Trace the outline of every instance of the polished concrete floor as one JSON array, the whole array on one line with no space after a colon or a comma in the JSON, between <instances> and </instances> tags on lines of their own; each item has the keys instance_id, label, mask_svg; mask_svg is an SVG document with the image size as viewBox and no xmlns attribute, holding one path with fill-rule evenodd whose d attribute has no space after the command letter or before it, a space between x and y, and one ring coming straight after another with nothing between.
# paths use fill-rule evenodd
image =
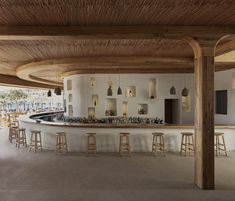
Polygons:
<instances>
[{"instance_id":1,"label":"polished concrete floor","mask_svg":"<svg viewBox=\"0 0 235 201\"><path fill-rule=\"evenodd\" d=\"M46 151L35 153L28 151L28 148L23 148L17 149L14 143L10 144L7 139L8 135L7 129L0 129L0 201L86 201L147 201L156 200L167 201L178 200L207 201L211 200L216 201L220 201L235 200L235 152L230 152L228 158L222 157L216 158L216 191L203 191L198 189L193 183L193 171L194 161L193 157L183 157L176 154L169 153L164 157L157 157L155 158L148 154L135 153L130 157L120 157L116 154L100 154L96 157L86 156L85 154L71 153L64 155L57 155L51 151Z\"/></svg>"}]
</instances>

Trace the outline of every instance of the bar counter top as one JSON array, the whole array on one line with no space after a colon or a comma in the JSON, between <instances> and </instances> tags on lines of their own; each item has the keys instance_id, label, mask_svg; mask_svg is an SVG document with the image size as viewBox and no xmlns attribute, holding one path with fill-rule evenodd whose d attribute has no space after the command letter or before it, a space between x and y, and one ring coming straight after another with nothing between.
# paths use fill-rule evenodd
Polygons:
<instances>
[{"instance_id":1,"label":"bar counter top","mask_svg":"<svg viewBox=\"0 0 235 201\"><path fill-rule=\"evenodd\" d=\"M150 128L155 129L153 128L166 129L193 129L195 125L191 124L157 124L147 123L143 124L139 123L140 124L131 123L127 124L129 123L79 123L59 122L54 122L42 121L39 123L35 122L37 121L29 118L31 117L28 115L24 115L20 117L20 121L27 123L32 123L50 126L65 127L72 127L91 128L147 128L145 129ZM235 129L235 124L229 124L227 125L223 124L217 124L219 125L215 125L215 129Z\"/></svg>"}]
</instances>

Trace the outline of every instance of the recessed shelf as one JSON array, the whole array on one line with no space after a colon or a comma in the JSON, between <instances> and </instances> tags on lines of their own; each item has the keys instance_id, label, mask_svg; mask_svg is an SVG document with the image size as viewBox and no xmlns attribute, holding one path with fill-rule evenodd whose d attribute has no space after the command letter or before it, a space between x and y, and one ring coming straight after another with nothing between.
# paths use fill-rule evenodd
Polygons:
<instances>
[{"instance_id":1,"label":"recessed shelf","mask_svg":"<svg viewBox=\"0 0 235 201\"><path fill-rule=\"evenodd\" d=\"M88 118L90 119L94 119L95 117L95 108L93 107L88 107Z\"/></svg>"},{"instance_id":2,"label":"recessed shelf","mask_svg":"<svg viewBox=\"0 0 235 201\"><path fill-rule=\"evenodd\" d=\"M72 90L72 80L67 80L67 88L68 92L70 90Z\"/></svg>"},{"instance_id":3,"label":"recessed shelf","mask_svg":"<svg viewBox=\"0 0 235 201\"><path fill-rule=\"evenodd\" d=\"M156 99L157 97L157 80L155 78L151 78L151 80L150 78L148 84L149 94L149 98L152 99Z\"/></svg>"},{"instance_id":4,"label":"recessed shelf","mask_svg":"<svg viewBox=\"0 0 235 201\"><path fill-rule=\"evenodd\" d=\"M125 87L125 97L136 97L136 86L127 86L129 87Z\"/></svg>"},{"instance_id":5,"label":"recessed shelf","mask_svg":"<svg viewBox=\"0 0 235 201\"><path fill-rule=\"evenodd\" d=\"M73 106L72 105L68 105L68 113L69 117L73 117Z\"/></svg>"},{"instance_id":6,"label":"recessed shelf","mask_svg":"<svg viewBox=\"0 0 235 201\"><path fill-rule=\"evenodd\" d=\"M69 94L69 99L68 97L70 104L72 101L72 94Z\"/></svg>"},{"instance_id":7,"label":"recessed shelf","mask_svg":"<svg viewBox=\"0 0 235 201\"><path fill-rule=\"evenodd\" d=\"M92 95L92 104L95 108L98 104L98 99L99 99L98 95Z\"/></svg>"},{"instance_id":8,"label":"recessed shelf","mask_svg":"<svg viewBox=\"0 0 235 201\"><path fill-rule=\"evenodd\" d=\"M182 111L185 112L191 112L191 98L190 93L189 95L184 97L183 95L182 98Z\"/></svg>"},{"instance_id":9,"label":"recessed shelf","mask_svg":"<svg viewBox=\"0 0 235 201\"><path fill-rule=\"evenodd\" d=\"M106 100L105 115L106 116L116 116L117 114L117 102L115 98L107 98Z\"/></svg>"},{"instance_id":10,"label":"recessed shelf","mask_svg":"<svg viewBox=\"0 0 235 201\"><path fill-rule=\"evenodd\" d=\"M90 85L91 87L95 87L96 83L95 77L90 77Z\"/></svg>"},{"instance_id":11,"label":"recessed shelf","mask_svg":"<svg viewBox=\"0 0 235 201\"><path fill-rule=\"evenodd\" d=\"M148 104L138 104L138 114L140 115L144 115L148 114Z\"/></svg>"},{"instance_id":12,"label":"recessed shelf","mask_svg":"<svg viewBox=\"0 0 235 201\"><path fill-rule=\"evenodd\" d=\"M123 117L124 116L128 116L128 102L127 101L123 101L122 104Z\"/></svg>"}]
</instances>

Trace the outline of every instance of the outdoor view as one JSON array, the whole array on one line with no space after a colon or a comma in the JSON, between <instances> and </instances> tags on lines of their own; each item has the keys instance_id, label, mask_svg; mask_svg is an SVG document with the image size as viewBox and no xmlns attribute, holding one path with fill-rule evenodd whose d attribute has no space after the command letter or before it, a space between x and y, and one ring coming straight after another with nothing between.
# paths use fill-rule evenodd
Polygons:
<instances>
[{"instance_id":1,"label":"outdoor view","mask_svg":"<svg viewBox=\"0 0 235 201\"><path fill-rule=\"evenodd\" d=\"M24 114L30 114L42 112L63 110L63 95L56 95L53 90L50 90L51 93L47 93L50 91L40 89L32 88L34 89L26 88L10 87L0 86L0 122L2 127L4 126L8 126L9 123L15 120L17 120L18 116Z\"/></svg>"}]
</instances>

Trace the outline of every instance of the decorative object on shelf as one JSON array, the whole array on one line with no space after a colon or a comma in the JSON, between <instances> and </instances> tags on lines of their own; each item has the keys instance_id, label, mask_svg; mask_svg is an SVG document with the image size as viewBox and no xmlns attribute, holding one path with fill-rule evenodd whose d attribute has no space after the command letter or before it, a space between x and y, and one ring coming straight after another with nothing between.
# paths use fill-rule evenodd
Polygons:
<instances>
[{"instance_id":1,"label":"decorative object on shelf","mask_svg":"<svg viewBox=\"0 0 235 201\"><path fill-rule=\"evenodd\" d=\"M93 94L92 97L92 104L95 108L99 103L98 102L99 97L98 99L99 96L97 94Z\"/></svg>"},{"instance_id":2,"label":"decorative object on shelf","mask_svg":"<svg viewBox=\"0 0 235 201\"><path fill-rule=\"evenodd\" d=\"M173 85L170 89L170 95L176 95L176 90L174 86Z\"/></svg>"},{"instance_id":3,"label":"decorative object on shelf","mask_svg":"<svg viewBox=\"0 0 235 201\"><path fill-rule=\"evenodd\" d=\"M90 77L90 86L93 87L95 86L96 82L95 77Z\"/></svg>"},{"instance_id":4,"label":"decorative object on shelf","mask_svg":"<svg viewBox=\"0 0 235 201\"><path fill-rule=\"evenodd\" d=\"M52 95L50 88L47 94L48 97L51 97Z\"/></svg>"},{"instance_id":5,"label":"decorative object on shelf","mask_svg":"<svg viewBox=\"0 0 235 201\"><path fill-rule=\"evenodd\" d=\"M138 114L146 114L146 111L142 108L138 110Z\"/></svg>"},{"instance_id":6,"label":"decorative object on shelf","mask_svg":"<svg viewBox=\"0 0 235 201\"><path fill-rule=\"evenodd\" d=\"M108 83L107 96L112 96L113 92L112 91L112 87L113 83L110 77L109 78Z\"/></svg>"},{"instance_id":7,"label":"decorative object on shelf","mask_svg":"<svg viewBox=\"0 0 235 201\"><path fill-rule=\"evenodd\" d=\"M184 74L184 86L185 86L182 91L182 96L184 97L188 96L189 92L189 91L186 87L186 77Z\"/></svg>"},{"instance_id":8,"label":"decorative object on shelf","mask_svg":"<svg viewBox=\"0 0 235 201\"><path fill-rule=\"evenodd\" d=\"M106 110L105 112L105 116L116 116L116 114L117 116L116 111L110 110Z\"/></svg>"},{"instance_id":9,"label":"decorative object on shelf","mask_svg":"<svg viewBox=\"0 0 235 201\"><path fill-rule=\"evenodd\" d=\"M149 114L148 113L148 104L138 104L138 114L143 115Z\"/></svg>"},{"instance_id":10,"label":"decorative object on shelf","mask_svg":"<svg viewBox=\"0 0 235 201\"><path fill-rule=\"evenodd\" d=\"M107 92L107 96L112 96L112 86L109 86Z\"/></svg>"},{"instance_id":11,"label":"decorative object on shelf","mask_svg":"<svg viewBox=\"0 0 235 201\"><path fill-rule=\"evenodd\" d=\"M122 95L122 90L120 86L120 73L118 77L119 79L119 86L117 91L117 95Z\"/></svg>"}]
</instances>

